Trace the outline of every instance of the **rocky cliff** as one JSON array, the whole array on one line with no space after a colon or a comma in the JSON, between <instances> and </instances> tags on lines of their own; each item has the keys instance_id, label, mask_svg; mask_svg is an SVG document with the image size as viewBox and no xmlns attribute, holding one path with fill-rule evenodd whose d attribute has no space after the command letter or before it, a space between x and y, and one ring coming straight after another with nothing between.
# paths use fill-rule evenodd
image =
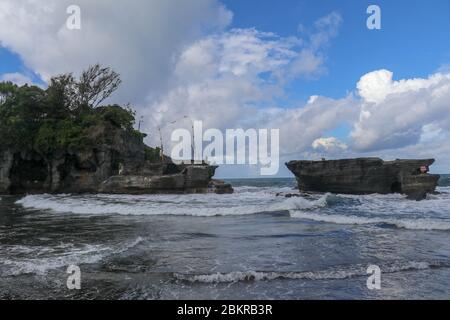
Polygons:
<instances>
[{"instance_id":1,"label":"rocky cliff","mask_svg":"<svg viewBox=\"0 0 450 320\"><path fill-rule=\"evenodd\" d=\"M286 164L290 171L293 172L297 179L299 189L303 191L310 191L340 193L345 194L366 194L377 193L381 194L396 193L406 194L409 198L419 200L424 198L426 194L434 192L438 183L439 175L432 175L427 173L429 166L434 163L434 159L384 161L378 158L360 158L356 159L351 159L323 161L292 161Z\"/></svg>"},{"instance_id":2,"label":"rocky cliff","mask_svg":"<svg viewBox=\"0 0 450 320\"><path fill-rule=\"evenodd\" d=\"M121 85L120 75L111 69L97 64L89 67L76 79L72 73L59 75L51 78L46 89L27 85L19 86L9 82L0 82L0 194L49 193L150 193L217 192L232 191L231 186L224 183L218 184L211 181L216 168L208 165L176 165L167 157L160 158L159 149L153 149L145 145L143 140L146 135L134 129L136 121L135 112L129 105L123 107L119 105L101 105Z\"/></svg>"},{"instance_id":3,"label":"rocky cliff","mask_svg":"<svg viewBox=\"0 0 450 320\"><path fill-rule=\"evenodd\" d=\"M162 161L148 160L146 156L147 147L140 136L107 124L90 128L89 139L96 142L95 147L78 149L60 149L44 155L32 150L15 150L11 148L0 150L0 194L49 193L120 193L141 194L164 193L194 193L219 192L212 182L216 167L207 165L176 165L167 157Z\"/></svg>"}]
</instances>

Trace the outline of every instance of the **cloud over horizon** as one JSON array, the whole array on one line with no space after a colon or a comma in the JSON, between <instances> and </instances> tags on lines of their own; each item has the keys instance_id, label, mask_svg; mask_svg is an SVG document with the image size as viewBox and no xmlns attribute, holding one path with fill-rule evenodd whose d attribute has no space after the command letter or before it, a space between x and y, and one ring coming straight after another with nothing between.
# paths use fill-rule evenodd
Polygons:
<instances>
[{"instance_id":1,"label":"cloud over horizon","mask_svg":"<svg viewBox=\"0 0 450 320\"><path fill-rule=\"evenodd\" d=\"M185 115L204 122L205 127L222 129L231 128L280 128L282 161L297 158L343 157L377 155L389 158L408 157L437 157L440 165L449 164L450 100L450 74L443 69L425 78L394 80L394 72L385 69L364 71L346 95L339 99L328 97L324 94L312 96L308 102L297 101L292 108L281 105L278 98L283 97L290 84L297 79L316 80L327 73L328 49L339 34L344 18L336 11L316 19L307 32L290 36L282 36L253 28L230 28L234 14L218 0L197 0L188 2L173 0L129 1L77 1L82 10L82 29L71 31L65 28L66 9L71 3L67 0L29 0L25 1L1 0L0 5L0 45L18 54L29 69L47 81L51 75L80 70L98 62L111 67L122 75L123 85L114 98L114 102L135 104L139 116L144 116L144 130L150 134L147 143L158 144L157 127L162 126L166 141L170 140L171 122L180 119L176 126L190 126L190 122L180 120ZM19 73L0 74L1 80L10 80L19 84L30 83L32 79ZM333 131L342 126L349 128L344 136L336 136Z\"/></svg>"}]
</instances>

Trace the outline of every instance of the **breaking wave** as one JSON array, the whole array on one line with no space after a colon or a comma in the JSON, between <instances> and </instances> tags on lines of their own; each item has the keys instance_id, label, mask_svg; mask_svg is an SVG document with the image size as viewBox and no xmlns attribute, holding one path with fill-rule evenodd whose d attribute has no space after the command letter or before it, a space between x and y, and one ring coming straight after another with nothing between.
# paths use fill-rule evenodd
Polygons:
<instances>
[{"instance_id":1,"label":"breaking wave","mask_svg":"<svg viewBox=\"0 0 450 320\"><path fill-rule=\"evenodd\" d=\"M369 218L351 215L352 216L340 215L329 215L298 211L295 211L290 213L292 217L312 220L320 222L324 222L338 224L355 225L378 224L376 225L382 224L394 226L400 228L416 230L450 230L450 221L443 221L439 219L403 219L381 218Z\"/></svg>"},{"instance_id":2,"label":"breaking wave","mask_svg":"<svg viewBox=\"0 0 450 320\"><path fill-rule=\"evenodd\" d=\"M239 271L227 273L203 274L196 275L175 273L174 276L177 280L195 283L227 283L246 282L261 281L284 280L336 280L367 276L367 271L368 265L353 265L353 266L334 268L326 270L310 271L291 271L287 272L267 271ZM414 271L438 268L446 268L450 267L450 263L445 261L424 262L418 261L411 261L403 262L399 261L379 266L383 273L392 273L408 271Z\"/></svg>"},{"instance_id":3,"label":"breaking wave","mask_svg":"<svg viewBox=\"0 0 450 320\"><path fill-rule=\"evenodd\" d=\"M28 195L15 203L27 209L66 213L96 215L106 215L110 214L143 216L161 215L205 217L253 215L251 214L285 212L293 218L329 223L347 225L387 225L399 228L418 230L438 230L445 231L450 230L450 187L439 187L440 194L429 195L427 200L418 202L407 200L405 196L396 194L386 195L350 195L316 194L305 196L295 196L288 198L283 195L294 192L288 187L279 188L249 187L244 186L236 188L236 193L231 195L200 194L194 195L40 195Z\"/></svg>"},{"instance_id":4,"label":"breaking wave","mask_svg":"<svg viewBox=\"0 0 450 320\"><path fill-rule=\"evenodd\" d=\"M197 216L204 217L213 216L244 215L280 211L287 211L293 209L310 209L316 207L323 207L327 204L325 195L316 200L309 200L302 198L290 198L278 197L273 193L263 191L252 192L245 188L234 195L149 195L142 196L120 195L73 196L69 195L29 195L15 202L27 209L50 210L56 212L80 214L88 214L151 215L164 215Z\"/></svg>"},{"instance_id":5,"label":"breaking wave","mask_svg":"<svg viewBox=\"0 0 450 320\"><path fill-rule=\"evenodd\" d=\"M71 265L93 264L101 261L105 258L109 256L122 253L136 246L146 239L139 237L134 240L122 244L114 249L108 246L96 245L83 245L77 248L73 248L71 244L57 246L52 248L42 247L10 246L4 246L3 250L6 255L17 257L15 258L5 258L0 260L0 274L3 276L14 276L24 274L44 275L51 270L57 269ZM20 259L21 253L24 257ZM56 253L61 251L65 253Z\"/></svg>"}]
</instances>

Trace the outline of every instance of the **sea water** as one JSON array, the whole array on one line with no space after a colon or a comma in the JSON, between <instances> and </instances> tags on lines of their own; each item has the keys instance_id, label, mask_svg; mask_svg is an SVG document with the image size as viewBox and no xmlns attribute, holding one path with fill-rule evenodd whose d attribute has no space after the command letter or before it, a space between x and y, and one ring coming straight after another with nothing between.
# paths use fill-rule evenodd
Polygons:
<instances>
[{"instance_id":1,"label":"sea water","mask_svg":"<svg viewBox=\"0 0 450 320\"><path fill-rule=\"evenodd\" d=\"M364 196L317 194L300 197L284 197L295 192L295 179L254 179L230 180L236 191L231 195L37 195L14 197L2 196L0 202L0 299L306 299L361 299L450 298L450 179L445 175L440 182L439 193L419 202L407 200L403 195L368 195ZM379 266L381 271L381 290L369 290L367 286L367 268L371 265ZM81 290L67 289L67 267L77 265L81 271Z\"/></svg>"}]
</instances>

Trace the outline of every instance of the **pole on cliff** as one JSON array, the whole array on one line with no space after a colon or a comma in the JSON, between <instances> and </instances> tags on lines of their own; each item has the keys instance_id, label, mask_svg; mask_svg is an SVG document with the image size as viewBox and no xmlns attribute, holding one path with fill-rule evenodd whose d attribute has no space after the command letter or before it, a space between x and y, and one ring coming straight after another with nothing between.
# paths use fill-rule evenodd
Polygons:
<instances>
[{"instance_id":1,"label":"pole on cliff","mask_svg":"<svg viewBox=\"0 0 450 320\"><path fill-rule=\"evenodd\" d=\"M158 126L158 129L160 137L160 154L161 162L164 162L164 153L163 140L162 136L161 127Z\"/></svg>"},{"instance_id":2,"label":"pole on cliff","mask_svg":"<svg viewBox=\"0 0 450 320\"><path fill-rule=\"evenodd\" d=\"M144 117L142 116L141 116L139 121L138 124L138 130L140 133L141 125L143 122Z\"/></svg>"}]
</instances>

